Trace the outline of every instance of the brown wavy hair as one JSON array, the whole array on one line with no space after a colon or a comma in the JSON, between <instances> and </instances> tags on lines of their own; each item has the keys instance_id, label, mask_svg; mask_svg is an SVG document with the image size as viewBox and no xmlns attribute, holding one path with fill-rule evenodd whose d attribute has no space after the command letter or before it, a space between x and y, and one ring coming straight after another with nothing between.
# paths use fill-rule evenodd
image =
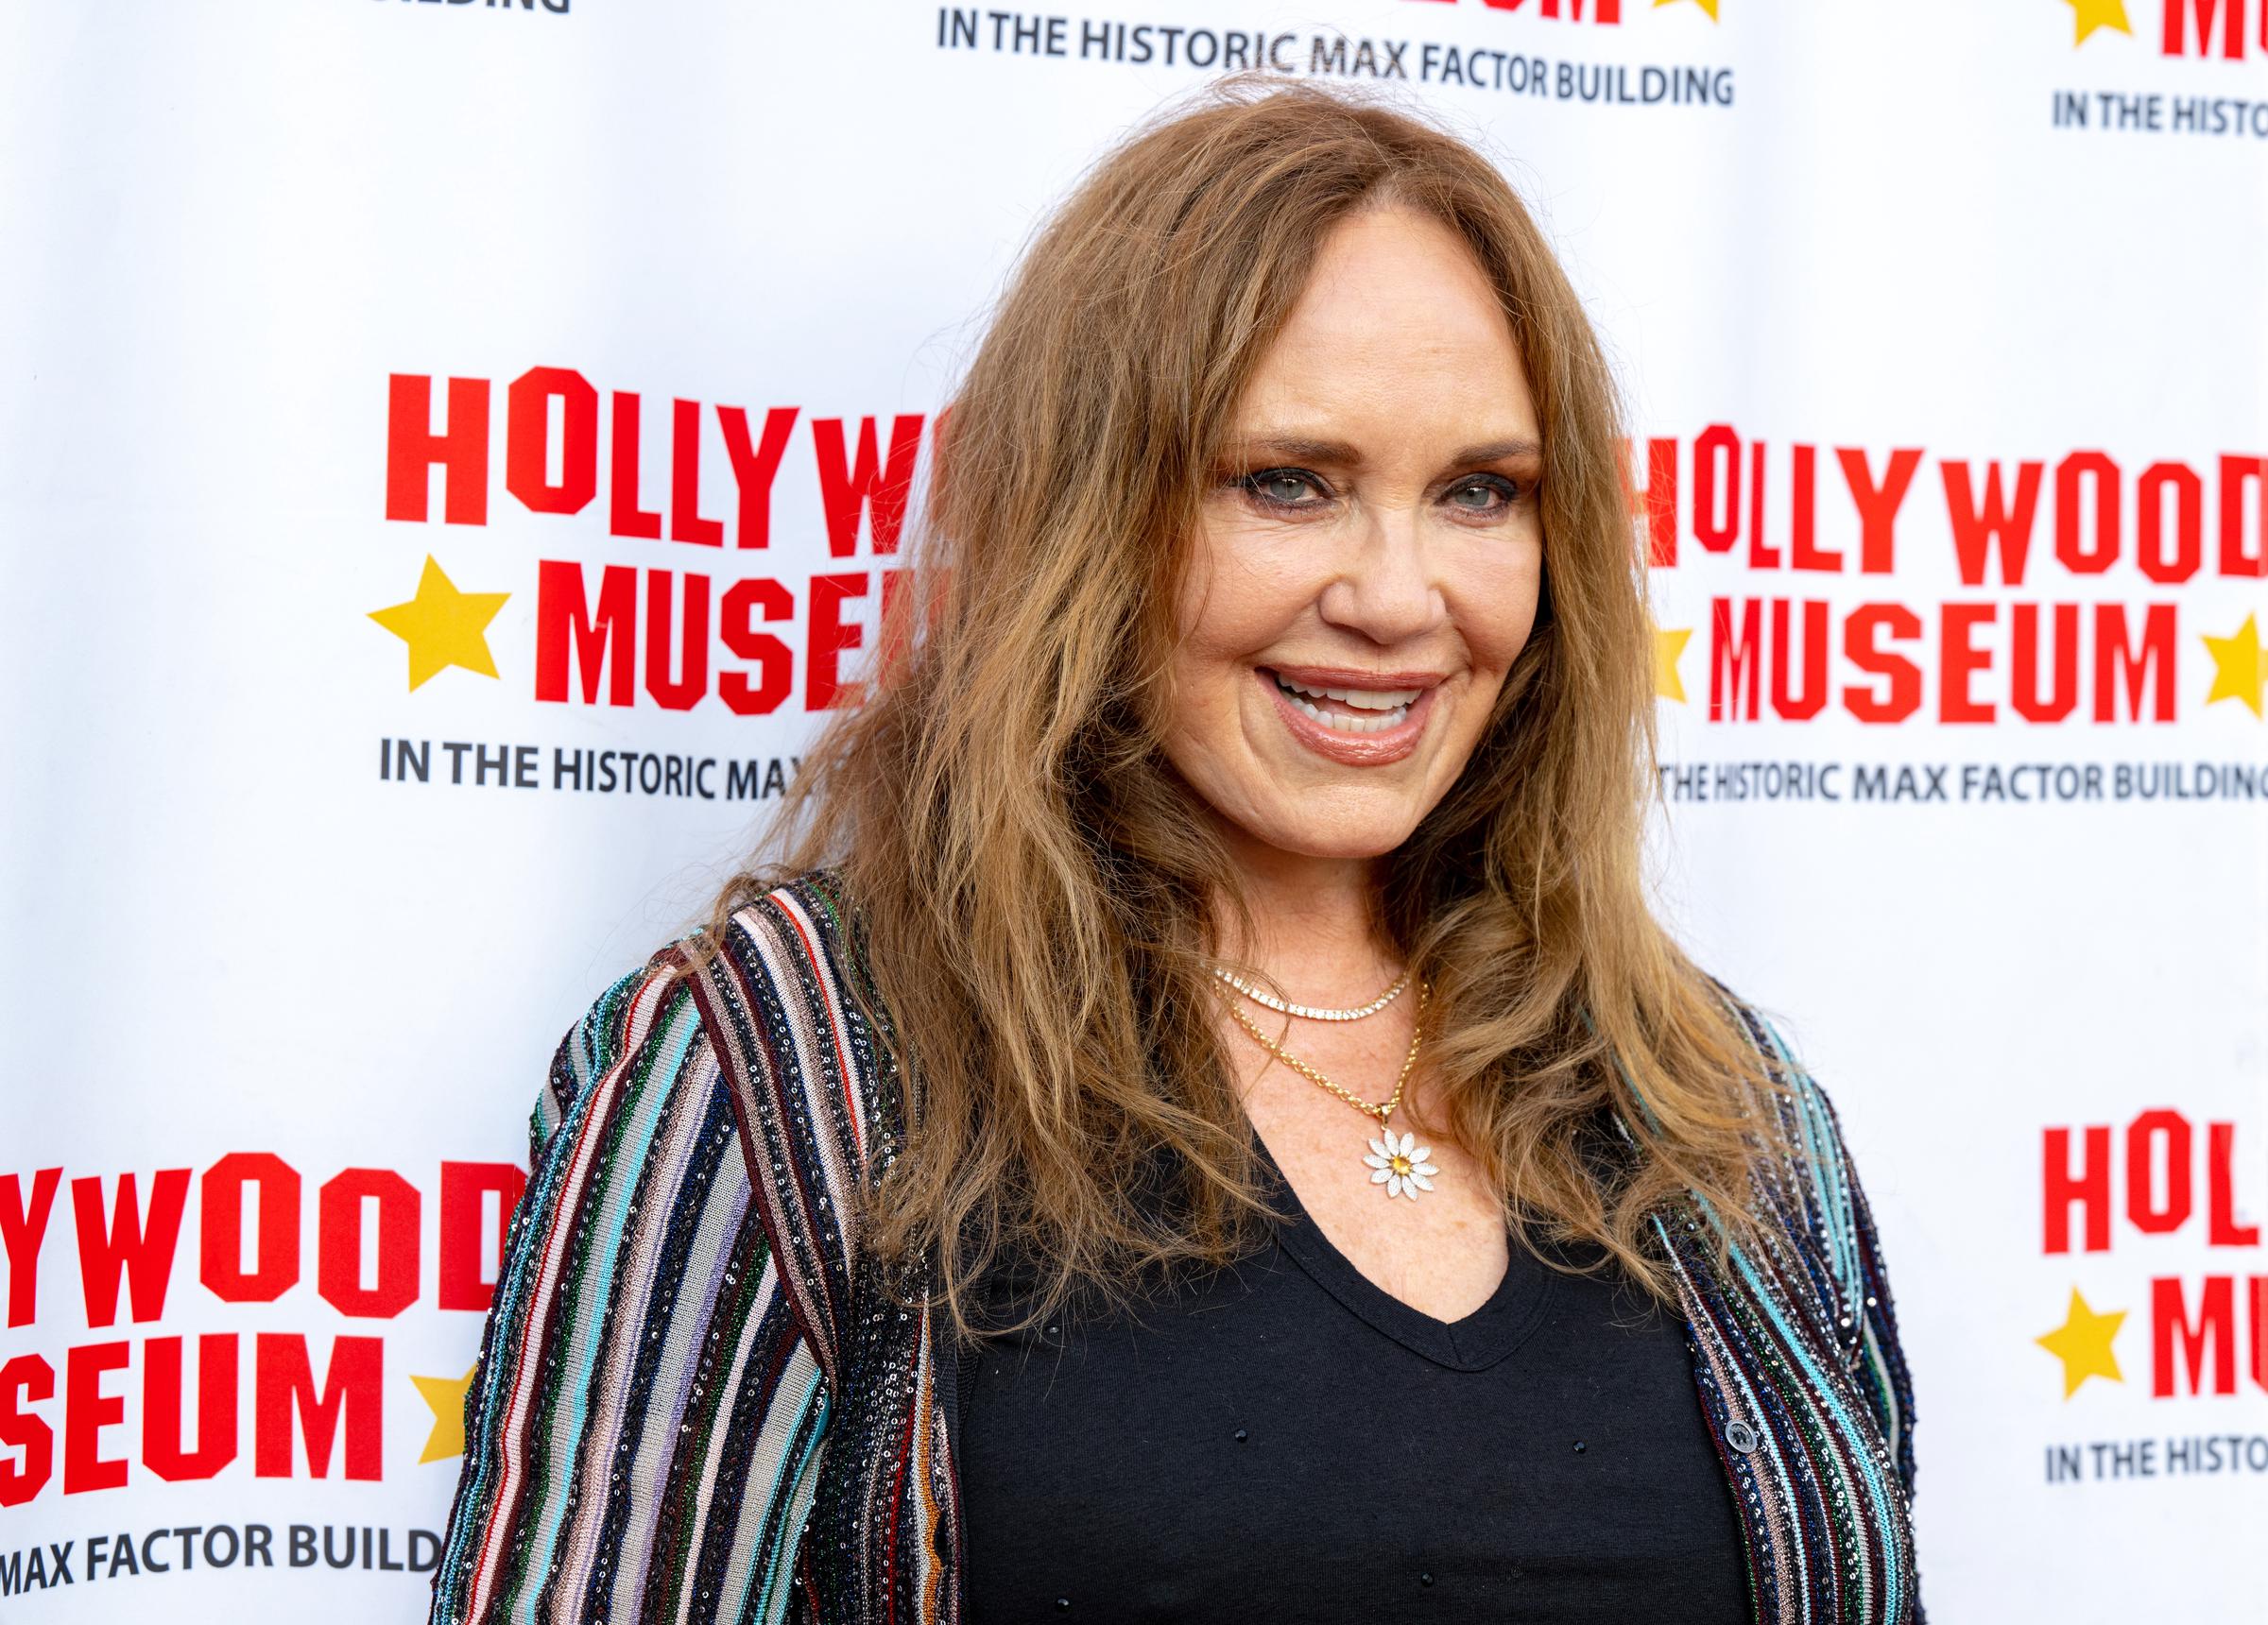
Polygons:
<instances>
[{"instance_id":1,"label":"brown wavy hair","mask_svg":"<svg viewBox=\"0 0 2268 1625\"><path fill-rule=\"evenodd\" d=\"M1380 861L1379 927L1433 988L1426 1050L1447 1131L1480 1159L1524 1234L1591 1245L1659 1296L1671 1290L1648 1215L1693 1190L1740 1229L1770 1080L1723 991L1682 953L1651 913L1640 867L1642 821L1656 789L1652 635L1624 475L1616 392L1589 320L1536 223L1495 166L1469 145L1402 110L1332 90L1233 79L1139 131L1100 161L1030 244L948 409L913 547L921 614L885 627L887 674L814 744L765 849L718 897L707 938L720 941L732 913L792 873L833 867L857 915L867 971L908 1079L904 1148L868 1194L863 1235L880 1258L935 1260L932 1288L964 1331L979 1324L977 1280L1005 1257L1037 1269L1029 1322L1090 1285L1114 1291L1162 1266L1228 1263L1253 1243L1265 1215L1245 1118L1216 1029L1217 903L1245 920L1234 870L1161 750L1177 595L1206 481L1245 386L1303 291L1319 243L1351 212L1390 202L1430 215L1458 234L1498 292L1543 430L1543 587L1538 618L1467 768L1403 847ZM1599 1136L1617 1114L1631 1138Z\"/></svg>"}]
</instances>

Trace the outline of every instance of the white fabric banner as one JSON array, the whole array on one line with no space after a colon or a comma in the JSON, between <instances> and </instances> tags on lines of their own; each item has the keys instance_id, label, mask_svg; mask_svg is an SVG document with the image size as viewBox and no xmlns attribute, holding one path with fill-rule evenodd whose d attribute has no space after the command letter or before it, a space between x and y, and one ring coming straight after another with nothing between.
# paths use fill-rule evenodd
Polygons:
<instances>
[{"instance_id":1,"label":"white fabric banner","mask_svg":"<svg viewBox=\"0 0 2268 1625\"><path fill-rule=\"evenodd\" d=\"M457 1467L459 1409L537 1089L558 1037L603 985L690 922L868 659L936 413L1036 216L1131 122L1228 68L1356 82L1409 97L1488 146L1546 221L1609 342L1630 398L1638 525L1654 549L1666 803L1655 851L1664 909L1700 961L1772 1012L1839 1104L1881 1223L1916 1383L1923 1596L1939 1619L2258 1621L2268 1488L2268 0L1058 0L1060 12L707 0L123 0L96 9L12 1L0 15L0 662L8 755L0 1020L15 1036L0 1090L0 1617L416 1619Z\"/></svg>"}]
</instances>

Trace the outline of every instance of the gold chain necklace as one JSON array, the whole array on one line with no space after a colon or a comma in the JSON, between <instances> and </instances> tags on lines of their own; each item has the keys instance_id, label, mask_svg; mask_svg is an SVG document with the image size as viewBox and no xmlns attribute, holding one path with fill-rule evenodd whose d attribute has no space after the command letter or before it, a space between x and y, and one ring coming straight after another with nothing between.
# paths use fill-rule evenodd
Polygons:
<instances>
[{"instance_id":1,"label":"gold chain necklace","mask_svg":"<svg viewBox=\"0 0 2268 1625\"><path fill-rule=\"evenodd\" d=\"M1418 1146L1413 1133L1396 1134L1387 1124L1392 1113L1398 1107L1421 1046L1423 1014L1429 990L1422 982L1418 988L1411 1042L1391 1094L1383 1103L1362 1100L1273 1041L1234 1004L1228 1006L1231 1015L1250 1037L1276 1059L1368 1116L1378 1118L1381 1127L1380 1137L1369 1140L1370 1154L1362 1159L1371 1171L1370 1184L1383 1187L1387 1198L1407 1197L1414 1201L1420 1191L1433 1190L1432 1177L1440 1172L1430 1160L1430 1148Z\"/></svg>"}]
</instances>

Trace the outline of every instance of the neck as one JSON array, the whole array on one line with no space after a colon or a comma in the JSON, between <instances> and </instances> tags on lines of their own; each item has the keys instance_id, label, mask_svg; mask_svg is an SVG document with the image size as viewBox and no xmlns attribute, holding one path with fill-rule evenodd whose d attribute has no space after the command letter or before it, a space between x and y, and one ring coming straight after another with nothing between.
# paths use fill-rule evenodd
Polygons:
<instances>
[{"instance_id":1,"label":"neck","mask_svg":"<svg viewBox=\"0 0 2268 1625\"><path fill-rule=\"evenodd\" d=\"M1251 918L1249 936L1226 908L1219 916L1224 956L1261 970L1293 999L1311 1003L1359 1003L1374 996L1400 969L1399 957L1375 928L1371 901L1380 865L1374 859L1312 857L1270 847L1230 828L1226 840Z\"/></svg>"}]
</instances>

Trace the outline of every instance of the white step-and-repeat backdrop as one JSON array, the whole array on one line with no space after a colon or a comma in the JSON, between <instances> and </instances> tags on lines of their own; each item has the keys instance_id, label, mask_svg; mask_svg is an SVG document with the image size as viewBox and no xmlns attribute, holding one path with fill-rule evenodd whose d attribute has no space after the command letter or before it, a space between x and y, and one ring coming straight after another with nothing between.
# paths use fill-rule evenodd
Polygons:
<instances>
[{"instance_id":1,"label":"white step-and-repeat backdrop","mask_svg":"<svg viewBox=\"0 0 2268 1625\"><path fill-rule=\"evenodd\" d=\"M1106 143L1163 100L1237 66L1395 90L1487 144L1550 224L1628 384L1639 524L1658 568L1662 905L1703 961L1773 1011L1840 1103L1881 1216L1917 1379L1923 1593L1941 1620L2260 1621L2268 1505L2268 0L1055 0L1058 12L811 0L123 0L98 7L8 0L0 19L0 703L8 759L0 941L0 1619L419 1619L459 1452L459 1409L542 1069L558 1036L603 984L685 925L786 784L820 714L856 692L939 408L1033 220Z\"/></svg>"}]
</instances>

